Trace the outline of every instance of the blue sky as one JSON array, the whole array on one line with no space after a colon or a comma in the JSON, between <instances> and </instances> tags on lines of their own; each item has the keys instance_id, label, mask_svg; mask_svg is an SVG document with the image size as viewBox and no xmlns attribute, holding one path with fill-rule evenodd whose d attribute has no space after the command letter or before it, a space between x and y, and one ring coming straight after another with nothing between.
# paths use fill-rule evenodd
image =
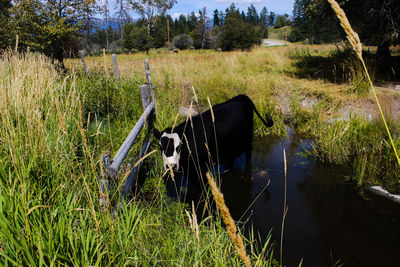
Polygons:
<instances>
[{"instance_id":1,"label":"blue sky","mask_svg":"<svg viewBox=\"0 0 400 267\"><path fill-rule=\"evenodd\" d=\"M286 13L291 15L292 13L294 0L257 0L253 1L249 0L239 0L235 1L229 0L207 0L203 1L195 0L178 0L178 2L168 13L174 17L178 17L182 13L186 14L193 11L197 13L199 9L206 7L208 12L208 16L210 17L215 9L222 10L224 11L231 3L235 3L235 6L240 9L247 11L247 7L254 3L259 13L263 7L267 7L268 12L272 11L278 14L282 14Z\"/></svg>"}]
</instances>

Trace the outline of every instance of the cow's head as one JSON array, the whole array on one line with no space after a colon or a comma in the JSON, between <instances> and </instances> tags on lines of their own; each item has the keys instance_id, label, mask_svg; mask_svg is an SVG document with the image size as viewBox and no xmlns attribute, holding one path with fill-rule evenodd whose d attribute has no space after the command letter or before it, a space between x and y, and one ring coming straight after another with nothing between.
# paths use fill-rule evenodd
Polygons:
<instances>
[{"instance_id":1,"label":"cow's head","mask_svg":"<svg viewBox=\"0 0 400 267\"><path fill-rule=\"evenodd\" d=\"M159 139L159 143L162 155L164 170L168 170L170 166L173 170L178 170L179 166L181 147L182 142L181 139L177 133L171 131L171 128L168 128L161 132L154 128L153 132L155 137Z\"/></svg>"}]
</instances>

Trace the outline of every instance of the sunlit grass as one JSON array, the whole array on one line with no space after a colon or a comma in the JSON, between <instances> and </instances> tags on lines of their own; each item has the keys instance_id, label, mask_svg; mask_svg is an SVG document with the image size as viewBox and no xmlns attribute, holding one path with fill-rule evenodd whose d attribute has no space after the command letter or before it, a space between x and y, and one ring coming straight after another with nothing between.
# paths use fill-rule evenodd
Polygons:
<instances>
[{"instance_id":1,"label":"sunlit grass","mask_svg":"<svg viewBox=\"0 0 400 267\"><path fill-rule=\"evenodd\" d=\"M80 73L71 72L66 75L60 74L44 56L33 54L9 54L2 55L0 62L0 264L4 266L11 265L24 266L57 265L78 266L167 265L216 266L240 264L240 260L222 225L220 217L211 215L198 223L198 238L192 231L185 210L185 205L172 201L165 196L161 176L161 167L156 157L149 158L149 164L154 167L147 173L151 186L145 187L142 198L123 206L115 214L112 208L104 212L100 210L97 179L100 172L99 161L101 150L118 147L141 112L138 94L142 78L136 77L121 81L99 75L91 79L84 78ZM270 266L271 262L267 242L262 252L255 244L255 238L247 242L252 260L260 266ZM112 192L115 203L120 198ZM138 149L136 144L132 152ZM117 185L122 182L120 176Z\"/></svg>"}]
</instances>

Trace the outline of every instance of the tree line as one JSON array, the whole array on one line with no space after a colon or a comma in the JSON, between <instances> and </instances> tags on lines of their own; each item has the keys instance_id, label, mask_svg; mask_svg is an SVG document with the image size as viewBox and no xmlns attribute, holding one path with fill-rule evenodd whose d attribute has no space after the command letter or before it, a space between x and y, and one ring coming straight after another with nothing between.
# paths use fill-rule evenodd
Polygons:
<instances>
[{"instance_id":1,"label":"tree line","mask_svg":"<svg viewBox=\"0 0 400 267\"><path fill-rule=\"evenodd\" d=\"M124 37L123 48L130 49L145 50L151 48L159 48L168 46L183 49L191 48L196 49L211 49L220 48L224 50L242 49L243 50L250 49L253 45L261 43L262 38L268 38L268 27L274 23L275 16L273 12L268 13L266 6L258 13L254 5L249 6L246 13L236 8L233 4L223 12L217 9L210 15L205 7L198 11L198 15L194 12L186 15L182 14L177 18L173 19L170 15L161 15L156 18L154 25L151 29L146 28L146 20L142 18L135 22L127 23L124 27ZM169 25L170 43L168 45L168 27Z\"/></svg>"},{"instance_id":2,"label":"tree line","mask_svg":"<svg viewBox=\"0 0 400 267\"><path fill-rule=\"evenodd\" d=\"M288 16L277 16L264 7L259 13L253 4L247 8L247 12L241 11L233 4L224 11L215 10L211 15L206 8L199 10L197 14L193 12L174 19L166 13L178 2L174 0L28 0L0 0L0 51L14 46L18 37L18 49L25 50L39 51L61 62L64 57L76 54L78 50L82 49L88 52L101 49L130 51L143 50L170 46L182 49L192 48L199 49L220 48L224 50L242 49L246 50L259 43L268 36L268 28L275 24L282 27L288 23ZM139 14L140 18L134 21L131 16L132 12ZM99 21L104 25L99 28ZM168 30L170 39L168 44Z\"/></svg>"}]
</instances>

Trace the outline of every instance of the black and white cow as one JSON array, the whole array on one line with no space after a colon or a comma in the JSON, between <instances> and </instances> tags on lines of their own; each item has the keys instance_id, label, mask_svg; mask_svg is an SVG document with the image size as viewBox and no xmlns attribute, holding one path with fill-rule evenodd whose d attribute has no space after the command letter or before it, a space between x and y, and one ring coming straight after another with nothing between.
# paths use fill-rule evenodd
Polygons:
<instances>
[{"instance_id":1,"label":"black and white cow","mask_svg":"<svg viewBox=\"0 0 400 267\"><path fill-rule=\"evenodd\" d=\"M213 106L212 109L191 118L172 129L171 126L160 132L154 128L154 136L158 138L164 164L164 169L171 169L177 172L183 172L183 175L195 182L200 180L192 177L204 177L205 172L211 169L217 164L222 164L229 167L237 157L245 153L247 161L251 159L252 142L253 134L253 112L255 112L267 128L273 126L273 122L270 116L267 115L265 121L261 116L248 96L244 95L239 95L229 100Z\"/></svg>"}]
</instances>

